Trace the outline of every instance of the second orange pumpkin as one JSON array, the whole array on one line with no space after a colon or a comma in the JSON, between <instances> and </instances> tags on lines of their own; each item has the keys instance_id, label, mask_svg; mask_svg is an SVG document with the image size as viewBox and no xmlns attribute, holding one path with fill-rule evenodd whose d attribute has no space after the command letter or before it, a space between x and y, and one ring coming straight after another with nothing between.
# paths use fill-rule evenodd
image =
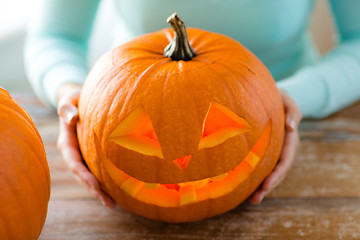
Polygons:
<instances>
[{"instance_id":1,"label":"second orange pumpkin","mask_svg":"<svg viewBox=\"0 0 360 240\"><path fill-rule=\"evenodd\" d=\"M38 239L42 230L46 218L50 192L50 175L43 143L39 134L33 122L27 112L16 103L5 90L0 87L0 240L24 240L22 239L34 240Z\"/></svg>"}]
</instances>

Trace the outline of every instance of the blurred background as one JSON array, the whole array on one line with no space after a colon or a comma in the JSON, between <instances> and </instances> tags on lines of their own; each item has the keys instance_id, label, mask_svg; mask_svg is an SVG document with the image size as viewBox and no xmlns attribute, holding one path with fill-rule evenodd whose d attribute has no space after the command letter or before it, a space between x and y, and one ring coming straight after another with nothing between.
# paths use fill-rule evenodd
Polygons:
<instances>
[{"instance_id":1,"label":"blurred background","mask_svg":"<svg viewBox=\"0 0 360 240\"><path fill-rule=\"evenodd\" d=\"M33 14L36 14L37 7L42 0L0 0L0 85L9 91L27 92L32 90L26 79L23 60L23 45L27 26ZM115 17L111 0L102 0L95 25L94 30L95 34L91 41L90 46L89 61L91 65L97 58L111 46L112 28ZM316 0L315 11L312 17L310 30L312 34L321 54L325 53L334 46L335 42L333 22L329 12L329 8L327 0Z\"/></svg>"}]
</instances>

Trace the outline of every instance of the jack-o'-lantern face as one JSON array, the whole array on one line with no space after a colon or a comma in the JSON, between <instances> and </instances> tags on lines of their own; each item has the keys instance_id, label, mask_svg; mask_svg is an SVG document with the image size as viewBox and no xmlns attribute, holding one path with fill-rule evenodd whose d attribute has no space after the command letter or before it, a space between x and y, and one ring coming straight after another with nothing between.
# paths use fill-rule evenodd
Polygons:
<instances>
[{"instance_id":1,"label":"jack-o'-lantern face","mask_svg":"<svg viewBox=\"0 0 360 240\"><path fill-rule=\"evenodd\" d=\"M243 160L239 159L240 163L229 171L219 172L206 178L191 181L174 183L170 182L150 182L142 181L130 175L116 167L113 162L104 155L100 156L104 161L104 165L110 176L119 187L137 200L159 205L166 207L176 207L211 198L219 197L232 191L253 171L263 156L270 142L271 130L271 120L266 125L257 141L251 148ZM164 159L162 151L162 145L159 141L150 119L145 110L141 106L128 115L111 133L108 137L108 140L118 145L122 148L142 154L156 160L160 165L164 161L169 161ZM216 102L212 102L208 110L201 129L202 134L199 142L197 151L215 148L228 140L244 133L252 131L252 128L246 120L224 106ZM201 158L201 154L193 153L176 159L170 160L170 164L179 170L177 174L185 173L192 161L196 162L197 158ZM222 159L216 158L212 159L211 155L207 155L208 165ZM146 164L139 164L141 168L147 168ZM96 139L98 151L102 152Z\"/></svg>"},{"instance_id":2,"label":"jack-o'-lantern face","mask_svg":"<svg viewBox=\"0 0 360 240\"><path fill-rule=\"evenodd\" d=\"M91 71L83 87L79 101L79 111L78 138L82 154L89 168L99 181L103 189L116 200L118 204L131 211L150 218L173 222L193 221L222 213L236 206L252 194L274 167L280 154L284 132L284 112L282 102L272 76L261 62L249 51L237 42L224 36L196 29L188 29L189 39L196 53L192 58L180 52L191 48L168 48L173 50L180 49L179 58L162 54L173 35L171 30L165 30L143 36L110 51L101 58Z\"/></svg>"}]
</instances>

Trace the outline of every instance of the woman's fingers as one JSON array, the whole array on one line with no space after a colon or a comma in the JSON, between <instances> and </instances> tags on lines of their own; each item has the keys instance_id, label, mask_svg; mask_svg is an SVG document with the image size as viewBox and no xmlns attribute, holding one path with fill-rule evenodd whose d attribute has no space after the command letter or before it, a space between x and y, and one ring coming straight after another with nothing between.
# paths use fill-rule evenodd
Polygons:
<instances>
[{"instance_id":1,"label":"woman's fingers","mask_svg":"<svg viewBox=\"0 0 360 240\"><path fill-rule=\"evenodd\" d=\"M115 208L115 203L101 188L99 183L95 177L87 168L84 164L79 148L76 132L76 124L78 120L78 111L77 106L80 93L81 87L73 84L65 84L59 91L59 97L58 112L60 123L58 142L58 148L62 154L63 157L68 166L75 176L78 181L87 188L90 193L103 203L102 204L110 208Z\"/></svg>"},{"instance_id":2,"label":"woman's fingers","mask_svg":"<svg viewBox=\"0 0 360 240\"><path fill-rule=\"evenodd\" d=\"M284 91L283 90L279 90L281 96L283 101L286 115L286 123L285 121L287 131L292 131L296 130L301 120L302 116L301 112L295 101L294 102L293 98Z\"/></svg>"},{"instance_id":3,"label":"woman's fingers","mask_svg":"<svg viewBox=\"0 0 360 240\"><path fill-rule=\"evenodd\" d=\"M78 101L80 95L81 87L76 85L68 84L66 84L60 88L59 93L58 114L60 117L64 119L67 124L71 125L75 125L78 119L78 111L77 107Z\"/></svg>"},{"instance_id":4,"label":"woman's fingers","mask_svg":"<svg viewBox=\"0 0 360 240\"><path fill-rule=\"evenodd\" d=\"M115 202L105 193L104 193L95 177L89 172L83 164L79 164L77 167L76 165L74 171L75 170L76 174L75 175L77 179L82 185L86 187L89 192L94 196L105 206L111 209L115 207Z\"/></svg>"},{"instance_id":5,"label":"woman's fingers","mask_svg":"<svg viewBox=\"0 0 360 240\"><path fill-rule=\"evenodd\" d=\"M114 208L115 204L113 200L106 194L102 190L99 183L93 175L88 170L83 163L82 158L80 153L75 130L75 125L71 125L67 124L63 118L60 118L60 132L58 140L58 148L61 152L64 159L70 169L74 174L79 182L87 188L90 192L93 195L102 202L102 204L110 208Z\"/></svg>"},{"instance_id":6,"label":"woman's fingers","mask_svg":"<svg viewBox=\"0 0 360 240\"><path fill-rule=\"evenodd\" d=\"M65 123L69 125L75 126L76 123L78 119L78 110L74 105L70 104L66 103L68 104L59 104L58 113L59 116L63 119L64 119Z\"/></svg>"}]
</instances>

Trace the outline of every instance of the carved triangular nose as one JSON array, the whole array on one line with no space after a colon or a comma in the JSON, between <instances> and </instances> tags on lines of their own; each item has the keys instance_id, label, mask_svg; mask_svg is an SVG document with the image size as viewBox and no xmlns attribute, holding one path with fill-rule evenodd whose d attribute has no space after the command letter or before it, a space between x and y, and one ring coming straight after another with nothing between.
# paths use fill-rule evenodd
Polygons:
<instances>
[{"instance_id":1,"label":"carved triangular nose","mask_svg":"<svg viewBox=\"0 0 360 240\"><path fill-rule=\"evenodd\" d=\"M174 160L173 161L180 169L185 170L187 167L192 157L192 155L188 155Z\"/></svg>"}]
</instances>

